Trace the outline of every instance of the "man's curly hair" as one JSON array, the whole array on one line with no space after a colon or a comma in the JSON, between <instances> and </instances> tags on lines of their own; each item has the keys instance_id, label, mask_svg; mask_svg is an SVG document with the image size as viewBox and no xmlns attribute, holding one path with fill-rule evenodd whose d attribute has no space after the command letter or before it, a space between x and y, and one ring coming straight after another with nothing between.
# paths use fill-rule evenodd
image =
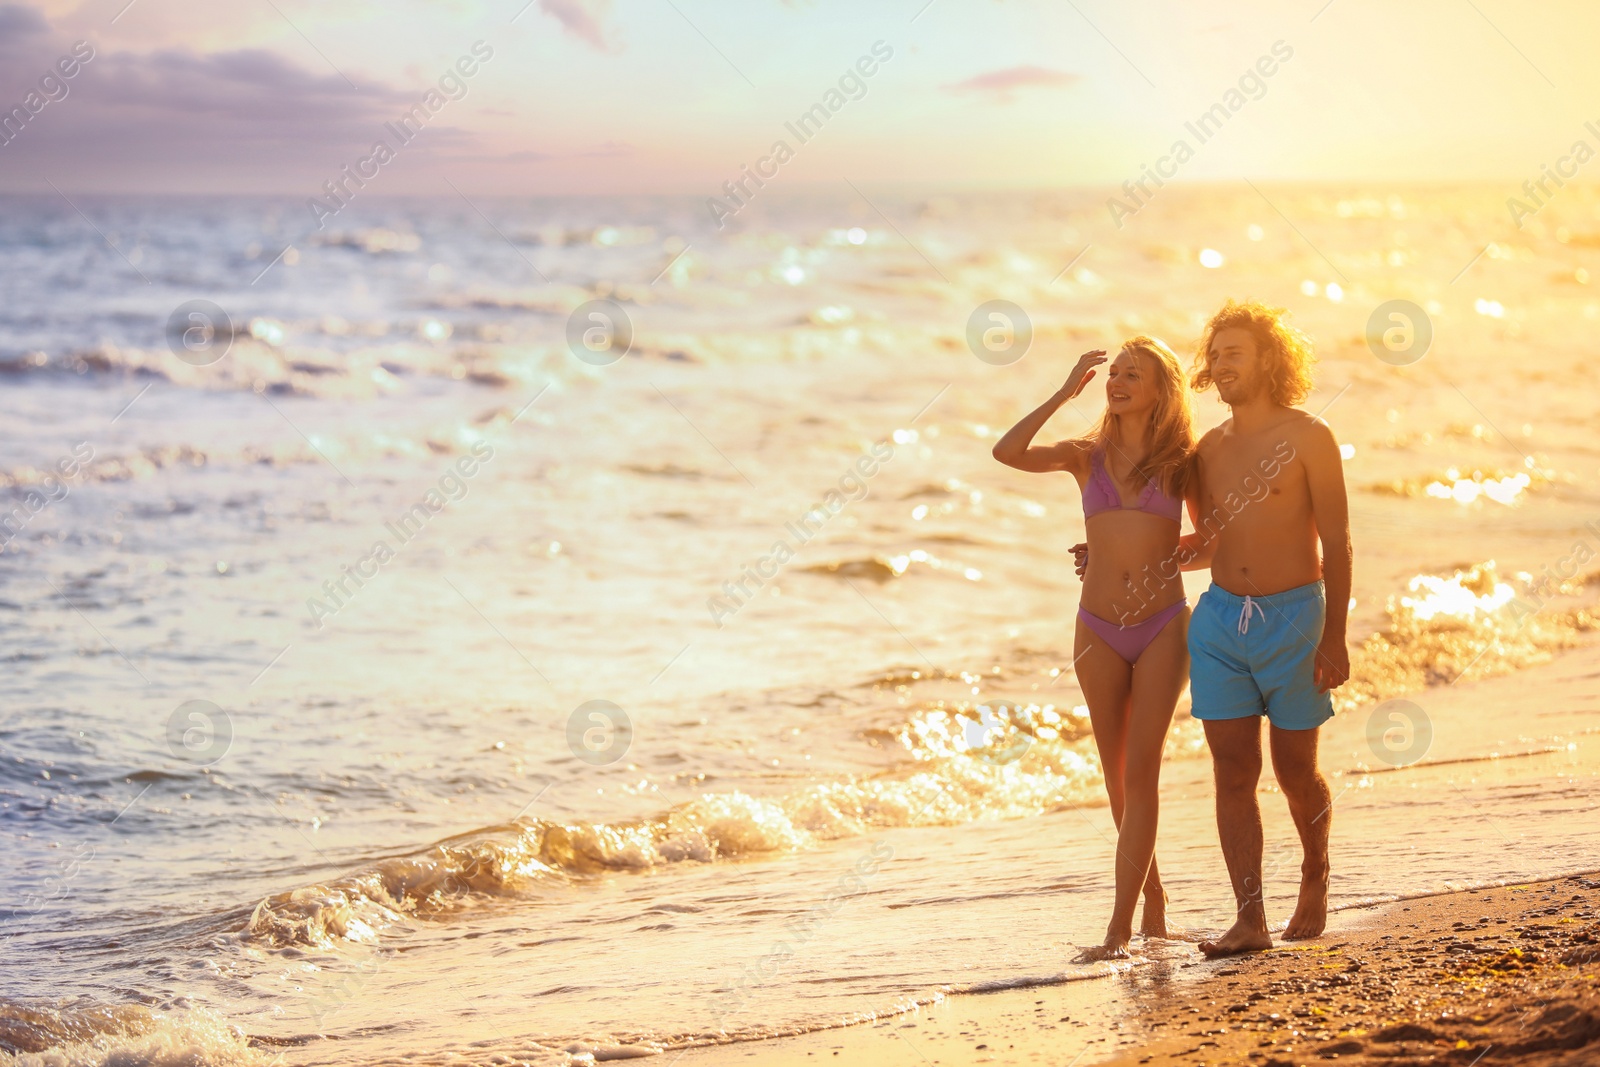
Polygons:
<instances>
[{"instance_id":1,"label":"man's curly hair","mask_svg":"<svg viewBox=\"0 0 1600 1067\"><path fill-rule=\"evenodd\" d=\"M1217 331L1241 327L1252 333L1268 376L1271 397L1275 404L1288 407L1300 404L1308 397L1313 385L1312 367L1316 360L1311 340L1301 331L1284 320L1288 311L1251 300L1241 302L1230 300L1208 322L1192 365L1191 385L1201 392L1213 385L1210 363L1210 349Z\"/></svg>"}]
</instances>

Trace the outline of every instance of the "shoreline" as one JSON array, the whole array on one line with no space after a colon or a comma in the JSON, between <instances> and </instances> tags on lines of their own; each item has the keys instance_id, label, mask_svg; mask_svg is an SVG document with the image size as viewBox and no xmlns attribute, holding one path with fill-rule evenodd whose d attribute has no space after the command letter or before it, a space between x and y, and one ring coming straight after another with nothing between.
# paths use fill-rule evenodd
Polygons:
<instances>
[{"instance_id":1,"label":"shoreline","mask_svg":"<svg viewBox=\"0 0 1600 1067\"><path fill-rule=\"evenodd\" d=\"M1038 984L991 992L953 993L928 1005L866 1023L786 1037L680 1049L670 1061L687 1067L713 1067L752 1059L777 1067L824 1062L888 1067L969 1064L1256 1065L1278 1067L1321 1062L1400 1064L1502 1062L1564 1067L1600 1061L1600 871L1547 880L1433 893L1346 907L1330 914L1329 930L1311 942L1278 942L1264 952L1209 961L1198 953L1119 968L1105 978Z\"/></svg>"}]
</instances>

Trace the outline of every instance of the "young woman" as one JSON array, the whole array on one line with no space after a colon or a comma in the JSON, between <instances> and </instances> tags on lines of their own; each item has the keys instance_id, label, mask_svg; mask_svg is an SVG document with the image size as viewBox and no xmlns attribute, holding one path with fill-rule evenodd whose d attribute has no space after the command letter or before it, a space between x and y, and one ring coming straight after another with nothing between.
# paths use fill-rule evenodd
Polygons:
<instances>
[{"instance_id":1,"label":"young woman","mask_svg":"<svg viewBox=\"0 0 1600 1067\"><path fill-rule=\"evenodd\" d=\"M1118 827L1115 904L1103 945L1083 953L1088 960L1127 957L1140 890L1145 896L1141 933L1148 937L1169 937L1165 898L1154 856L1158 815L1158 778L1165 737L1187 677L1187 607L1179 572L1186 553L1180 545L1181 510L1187 499L1193 520L1197 506L1191 474L1195 438L1185 377L1175 353L1159 339L1140 335L1127 341L1107 369L1105 414L1090 434L1043 447L1031 443L1050 416L1079 394L1108 359L1103 349L1084 354L1057 393L1011 428L994 447L993 457L1009 466L1031 472L1070 471L1081 487L1089 555L1076 627L1074 664L1088 707L1112 812Z\"/></svg>"}]
</instances>

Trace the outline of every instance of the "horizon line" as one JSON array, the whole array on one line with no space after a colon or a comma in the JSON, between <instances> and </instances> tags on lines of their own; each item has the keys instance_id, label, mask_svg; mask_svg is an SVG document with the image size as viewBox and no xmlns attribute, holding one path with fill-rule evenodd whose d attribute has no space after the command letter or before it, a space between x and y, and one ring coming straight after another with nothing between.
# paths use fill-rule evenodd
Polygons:
<instances>
[{"instance_id":1,"label":"horizon line","mask_svg":"<svg viewBox=\"0 0 1600 1067\"><path fill-rule=\"evenodd\" d=\"M856 184L874 188L913 191L924 194L962 194L985 193L1021 195L1057 193L1119 193L1122 182L1082 182L1051 184L1004 184L973 182L932 183L914 180L863 180ZM1373 189L1508 187L1520 191L1520 179L1510 177L1438 178L1320 178L1268 178L1255 181L1256 185L1313 188L1361 186ZM76 194L90 197L171 198L181 197L219 199L242 198L303 200L306 196L304 189L270 191L94 189L65 185ZM479 189L473 195L502 200L647 198L705 200L705 191L657 190L503 192L489 192ZM763 197L769 200L838 189L845 184L844 177L831 181L811 180L789 183ZM1234 186L1247 189L1253 181L1248 177L1168 181L1164 188L1198 190ZM450 192L400 192L375 190L362 196L364 200L400 201L449 196ZM0 189L0 197L58 197L60 192L48 184L38 188ZM1568 181L1564 187L1600 187L1600 181Z\"/></svg>"}]
</instances>

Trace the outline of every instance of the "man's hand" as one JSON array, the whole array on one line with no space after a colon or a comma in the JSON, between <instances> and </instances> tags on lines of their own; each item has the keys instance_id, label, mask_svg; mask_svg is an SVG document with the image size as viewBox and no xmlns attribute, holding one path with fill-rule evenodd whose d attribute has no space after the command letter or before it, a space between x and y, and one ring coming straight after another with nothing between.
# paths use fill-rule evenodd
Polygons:
<instances>
[{"instance_id":1,"label":"man's hand","mask_svg":"<svg viewBox=\"0 0 1600 1067\"><path fill-rule=\"evenodd\" d=\"M1326 692L1338 687L1348 680L1350 672L1349 656L1343 633L1337 635L1325 633L1316 651L1314 670L1314 681L1319 692Z\"/></svg>"},{"instance_id":2,"label":"man's hand","mask_svg":"<svg viewBox=\"0 0 1600 1067\"><path fill-rule=\"evenodd\" d=\"M1075 571L1081 582L1086 574L1088 558L1088 547L1086 542L1081 542L1072 546L1069 550L1074 555L1075 565Z\"/></svg>"}]
</instances>

